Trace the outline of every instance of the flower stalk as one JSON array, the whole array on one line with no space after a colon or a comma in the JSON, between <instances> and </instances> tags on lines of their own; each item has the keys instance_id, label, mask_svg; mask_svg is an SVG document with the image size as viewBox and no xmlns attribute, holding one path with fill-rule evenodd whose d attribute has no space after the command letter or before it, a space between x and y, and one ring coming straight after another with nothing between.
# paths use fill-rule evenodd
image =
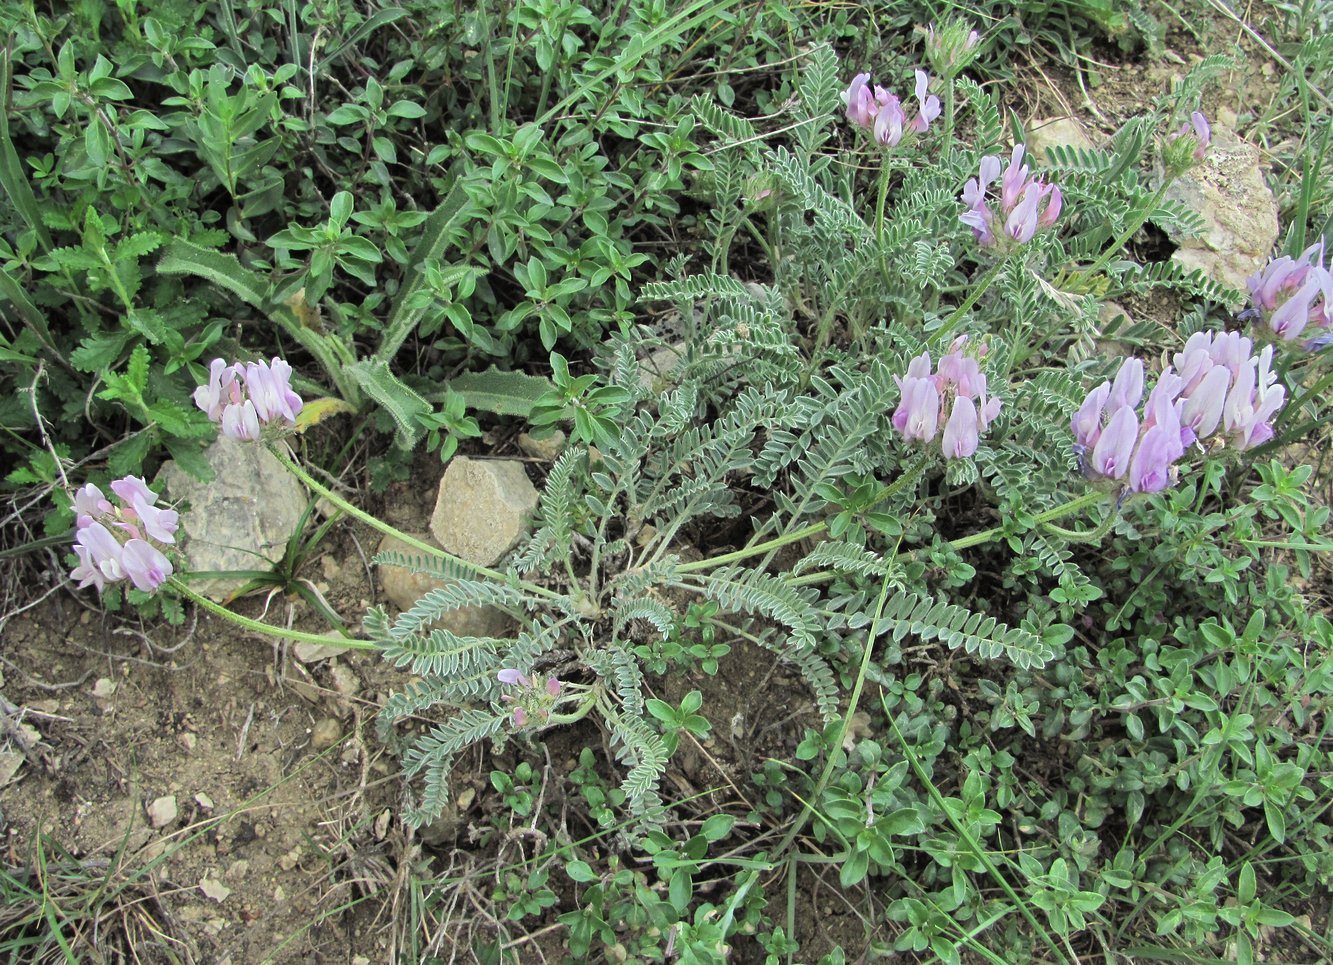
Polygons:
<instances>
[{"instance_id":1,"label":"flower stalk","mask_svg":"<svg viewBox=\"0 0 1333 965\"><path fill-rule=\"evenodd\" d=\"M356 650L377 650L375 643L350 637L337 638L324 635L276 627L242 616L199 593L178 577L173 576L166 582L170 587L202 608L249 631L277 638Z\"/></svg>"}]
</instances>

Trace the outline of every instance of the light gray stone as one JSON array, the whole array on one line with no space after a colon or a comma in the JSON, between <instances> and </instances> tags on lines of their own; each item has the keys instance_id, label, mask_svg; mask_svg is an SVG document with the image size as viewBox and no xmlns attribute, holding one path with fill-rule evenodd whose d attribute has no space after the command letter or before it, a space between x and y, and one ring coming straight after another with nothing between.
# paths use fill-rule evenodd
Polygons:
<instances>
[{"instance_id":1,"label":"light gray stone","mask_svg":"<svg viewBox=\"0 0 1333 965\"><path fill-rule=\"evenodd\" d=\"M1207 222L1202 234L1194 238L1171 237L1179 246L1172 259L1188 269L1202 269L1211 279L1244 292L1247 279L1266 264L1279 235L1278 202L1262 177L1260 151L1219 125L1214 125L1212 145L1205 160L1171 185L1166 196L1198 212Z\"/></svg>"},{"instance_id":2,"label":"light gray stone","mask_svg":"<svg viewBox=\"0 0 1333 965\"><path fill-rule=\"evenodd\" d=\"M150 823L153 828L160 829L174 822L178 816L178 805L175 795L168 795L157 798L145 806Z\"/></svg>"},{"instance_id":3,"label":"light gray stone","mask_svg":"<svg viewBox=\"0 0 1333 965\"><path fill-rule=\"evenodd\" d=\"M401 611L409 609L430 590L448 585L448 581L426 574L415 572L405 567L382 565L377 569L383 595ZM501 611L487 607L466 607L451 611L433 625L461 636L506 636L509 628L509 620ZM421 556L420 552L392 536L386 536L379 545L378 552L399 552L411 556ZM439 545L427 534L410 534L428 544Z\"/></svg>"},{"instance_id":4,"label":"light gray stone","mask_svg":"<svg viewBox=\"0 0 1333 965\"><path fill-rule=\"evenodd\" d=\"M1048 149L1053 146L1065 146L1088 149L1094 149L1096 145L1086 128L1072 116L1032 120L1026 130L1026 148L1038 162L1046 163Z\"/></svg>"},{"instance_id":5,"label":"light gray stone","mask_svg":"<svg viewBox=\"0 0 1333 965\"><path fill-rule=\"evenodd\" d=\"M639 380L641 385L650 391L661 391L671 386L673 373L685 357L685 347L683 343L661 347L639 362Z\"/></svg>"},{"instance_id":6,"label":"light gray stone","mask_svg":"<svg viewBox=\"0 0 1333 965\"><path fill-rule=\"evenodd\" d=\"M281 559L290 538L300 524L308 499L304 488L263 445L220 437L203 453L215 476L211 482L199 482L168 461L156 479L165 484L170 501L188 501L188 510L181 513L180 538L189 571L262 570ZM190 582L191 587L214 600L221 600L245 581L221 578Z\"/></svg>"},{"instance_id":7,"label":"light gray stone","mask_svg":"<svg viewBox=\"0 0 1333 965\"><path fill-rule=\"evenodd\" d=\"M480 460L457 456L449 464L439 485L437 501L430 523L430 530L442 548L470 562L485 566L492 566L525 535L531 515L538 503L538 492L529 480L521 462L509 460Z\"/></svg>"},{"instance_id":8,"label":"light gray stone","mask_svg":"<svg viewBox=\"0 0 1333 965\"><path fill-rule=\"evenodd\" d=\"M519 448L528 455L544 461L554 461L566 445L567 437L563 430L556 429L540 436L524 432L519 435L517 440Z\"/></svg>"}]
</instances>

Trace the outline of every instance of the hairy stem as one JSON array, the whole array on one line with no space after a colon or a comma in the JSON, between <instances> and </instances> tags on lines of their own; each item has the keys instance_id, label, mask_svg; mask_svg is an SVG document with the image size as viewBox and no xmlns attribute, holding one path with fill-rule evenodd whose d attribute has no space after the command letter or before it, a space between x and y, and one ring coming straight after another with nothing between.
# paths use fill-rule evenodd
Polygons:
<instances>
[{"instance_id":1,"label":"hairy stem","mask_svg":"<svg viewBox=\"0 0 1333 965\"><path fill-rule=\"evenodd\" d=\"M349 637L338 637L304 632L276 627L240 615L198 593L176 576L167 581L171 587L201 607L250 631L278 638L357 650L373 650L378 648L373 642Z\"/></svg>"}]
</instances>

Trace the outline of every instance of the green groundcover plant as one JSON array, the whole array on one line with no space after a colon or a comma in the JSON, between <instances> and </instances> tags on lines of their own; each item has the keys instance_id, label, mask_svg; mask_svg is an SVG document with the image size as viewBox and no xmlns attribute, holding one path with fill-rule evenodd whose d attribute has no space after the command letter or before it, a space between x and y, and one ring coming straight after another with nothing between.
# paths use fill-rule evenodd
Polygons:
<instances>
[{"instance_id":1,"label":"green groundcover plant","mask_svg":"<svg viewBox=\"0 0 1333 965\"><path fill-rule=\"evenodd\" d=\"M589 753L570 777L602 833L632 843L641 862L613 860L566 834L500 885L510 924L549 916L564 927L571 959L722 961L743 940L771 961L793 961L801 939L772 902L778 871L830 864L841 888L872 894L868 947L942 959L1081 961L1086 955L1179 955L1200 947L1246 962L1275 927L1319 941L1297 918L1331 879L1327 712L1333 682L1333 623L1307 599L1333 541L1293 447L1322 426L1333 361L1333 284L1321 242L1281 253L1248 282L1248 310L1228 329L1209 308L1247 297L1169 262L1134 264L1124 246L1148 221L1189 234L1202 222L1166 190L1208 159L1212 133L1197 98L1226 59L1208 58L1101 150L1054 149L1043 167L1007 137L996 97L967 75L987 41L960 20L930 26L920 67L859 69L820 44L800 55L778 134L707 92L674 101L681 115L648 138L632 206L561 202L540 184L618 186L586 134L589 110L615 130L637 67L596 45L582 6L511 10L543 73L531 115L560 123L508 126L493 100L488 127L424 152L427 166L467 154L441 204L420 220L337 193L329 210L278 228L243 264L191 230L137 241L83 204L78 257L44 249L37 223L25 233L30 270L111 292L129 319L145 309L121 270L161 246L159 300L194 275L270 311L344 405L378 402L404 442L471 434L459 403L419 392L389 366L404 345L428 345L448 321L461 358L549 358L549 378L520 411L536 427L566 427L570 441L550 467L531 534L497 568L483 568L399 533L411 549L377 559L447 580L397 617L375 608L348 647L376 650L412 679L382 707L382 737L402 749L405 823L421 827L447 805L453 761L476 744L523 747L556 729L594 720L618 759L614 781ZM284 131L362 156L363 178L393 198L394 145L379 132L436 110L390 84L313 120L281 109L288 80L248 76L241 90L204 68L178 77L193 113L174 136L232 199L226 231L250 231L280 204ZM109 338L129 360L105 391L138 392L141 419L169 441L223 435L265 446L313 491L368 525L395 532L313 478L291 444L317 422L288 361L212 361L224 339L196 336L188 362L168 371L176 343L97 322L83 348ZM718 726L698 689L674 705L648 693L656 676L720 673L742 640L796 670L813 706L804 740L752 777L753 807L690 819L662 782L678 750ZM248 621L197 594L173 557L177 512L113 457L109 497L92 482L72 493L77 582L134 600L185 598L258 632L330 641ZM690 167L700 255L666 260L662 279L632 288L626 219L659 217ZM102 104L131 90L106 67L57 52L57 72L30 72L29 91L96 128ZM1102 325L1101 298L1170 290L1189 304L1171 328ZM463 637L436 625L451 610L482 605L507 613L517 630L508 637ZM86 192L108 191L125 135L83 134ZM491 781L513 814L533 817L532 767L520 762ZM366 299L311 316L340 273L364 284ZM504 47L468 62L498 92L515 62ZM634 299L675 310L671 333L632 323ZM681 30L693 8L634 27L640 37ZM665 346L675 365L648 379L639 358ZM572 889L574 909L553 911L555 869ZM489 30L486 6L441 30ZM591 357L582 370L551 350L562 338ZM37 355L43 332L29 324L14 352ZM179 369L197 381L162 389Z\"/></svg>"}]
</instances>

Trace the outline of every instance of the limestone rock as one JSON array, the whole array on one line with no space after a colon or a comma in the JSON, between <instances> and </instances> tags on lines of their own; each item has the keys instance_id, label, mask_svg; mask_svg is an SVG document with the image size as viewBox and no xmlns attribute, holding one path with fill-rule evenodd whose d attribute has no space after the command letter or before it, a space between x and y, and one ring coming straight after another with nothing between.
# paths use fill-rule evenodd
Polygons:
<instances>
[{"instance_id":1,"label":"limestone rock","mask_svg":"<svg viewBox=\"0 0 1333 965\"><path fill-rule=\"evenodd\" d=\"M333 718L323 718L314 725L311 735L311 747L316 751L326 750L342 738L342 730L338 721Z\"/></svg>"},{"instance_id":2,"label":"limestone rock","mask_svg":"<svg viewBox=\"0 0 1333 965\"><path fill-rule=\"evenodd\" d=\"M168 496L172 502L188 501L189 509L181 514L179 539L190 571L263 569L281 559L290 538L300 524L306 504L306 491L261 444L219 437L203 454L216 476L211 482L199 482L169 461L156 478L165 483ZM232 579L191 581L192 588L219 601L245 581Z\"/></svg>"},{"instance_id":3,"label":"limestone rock","mask_svg":"<svg viewBox=\"0 0 1333 965\"><path fill-rule=\"evenodd\" d=\"M540 436L535 436L525 432L520 434L517 441L520 449L530 456L545 461L554 461L563 449L567 441L567 435L562 431L557 429Z\"/></svg>"},{"instance_id":4,"label":"limestone rock","mask_svg":"<svg viewBox=\"0 0 1333 965\"><path fill-rule=\"evenodd\" d=\"M1089 149L1094 149L1096 145L1085 127L1072 116L1032 120L1026 130L1027 139L1026 148L1036 160L1042 163L1047 162L1047 150L1053 146L1065 146Z\"/></svg>"},{"instance_id":5,"label":"limestone rock","mask_svg":"<svg viewBox=\"0 0 1333 965\"><path fill-rule=\"evenodd\" d=\"M642 386L651 391L659 391L670 386L672 381L671 375L685 358L685 348L683 342L675 345L669 345L658 349L639 362L639 381Z\"/></svg>"},{"instance_id":6,"label":"limestone rock","mask_svg":"<svg viewBox=\"0 0 1333 965\"><path fill-rule=\"evenodd\" d=\"M400 610L410 609L419 599L432 589L447 585L448 581L427 574L415 573L405 567L382 565L377 568L381 587L386 598ZM500 611L487 607L467 607L449 612L435 625L461 636L505 636L508 628L508 618ZM392 536L386 536L379 545L378 553L399 552L408 555L421 555L418 551ZM438 545L428 534L413 534L424 542L434 545Z\"/></svg>"},{"instance_id":7,"label":"limestone rock","mask_svg":"<svg viewBox=\"0 0 1333 965\"><path fill-rule=\"evenodd\" d=\"M526 531L530 517L538 502L538 494L526 474L522 463L510 460L480 460L457 456L450 462L439 485L437 501L430 523L431 532L445 550L473 563L490 567L513 547Z\"/></svg>"},{"instance_id":8,"label":"limestone rock","mask_svg":"<svg viewBox=\"0 0 1333 965\"><path fill-rule=\"evenodd\" d=\"M174 822L178 816L178 804L175 795L168 795L157 798L146 806L147 814L152 827L160 829Z\"/></svg>"},{"instance_id":9,"label":"limestone rock","mask_svg":"<svg viewBox=\"0 0 1333 965\"><path fill-rule=\"evenodd\" d=\"M1211 279L1244 292L1248 277L1261 269L1270 256L1279 234L1277 200L1262 178L1259 150L1219 125L1214 125L1212 145L1205 161L1177 180L1169 189L1166 196L1198 212L1207 222L1202 234L1194 238L1171 237L1179 246L1172 259L1188 269L1202 269Z\"/></svg>"}]
</instances>

